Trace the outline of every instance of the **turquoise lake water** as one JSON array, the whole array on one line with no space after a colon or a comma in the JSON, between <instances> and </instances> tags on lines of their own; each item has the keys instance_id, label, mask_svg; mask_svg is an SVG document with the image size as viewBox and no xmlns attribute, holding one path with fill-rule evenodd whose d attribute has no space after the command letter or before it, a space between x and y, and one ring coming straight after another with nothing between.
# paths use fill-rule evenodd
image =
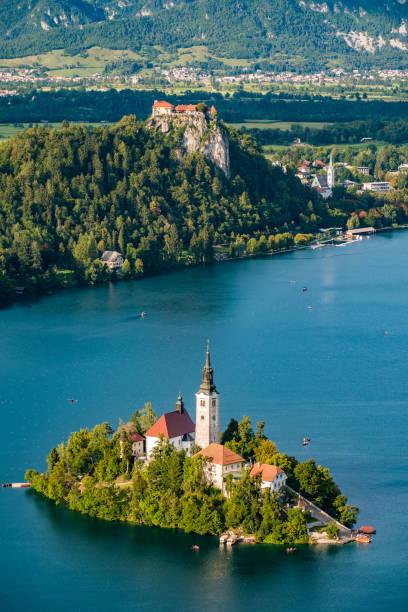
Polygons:
<instances>
[{"instance_id":1,"label":"turquoise lake water","mask_svg":"<svg viewBox=\"0 0 408 612\"><path fill-rule=\"evenodd\" d=\"M27 490L0 489L0 577L2 610L29 611L223 610L404 611L408 609L407 509L408 303L408 232L379 236L346 246L182 271L143 281L65 292L0 312L0 404L2 415L0 434L0 481L21 481L26 467L43 470L49 449L72 431L107 420L115 425L149 400L157 414L173 409L179 389L183 392L186 407L194 417L194 395L200 383L206 339L210 338L215 381L221 394L221 427L233 416L267 421L266 432L282 451L304 459L311 457L328 467L351 502L361 507L359 524L373 524L378 530L371 546L303 547L292 556L273 546L238 545L229 551L219 549L217 539L93 520L56 507ZM300 444L305 435L313 440L307 449ZM200 552L191 552L192 543L200 544ZM143 320L138 316L143 309L149 315ZM76 404L67 403L69 397L79 398Z\"/></svg>"}]
</instances>

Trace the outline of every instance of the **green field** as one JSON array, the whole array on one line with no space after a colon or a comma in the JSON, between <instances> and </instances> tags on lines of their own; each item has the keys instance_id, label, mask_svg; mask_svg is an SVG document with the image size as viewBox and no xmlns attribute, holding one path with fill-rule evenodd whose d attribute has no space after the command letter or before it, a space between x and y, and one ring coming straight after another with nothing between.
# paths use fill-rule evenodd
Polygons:
<instances>
[{"instance_id":1,"label":"green field","mask_svg":"<svg viewBox=\"0 0 408 612\"><path fill-rule=\"evenodd\" d=\"M141 56L134 52L129 50L115 50L98 47L93 47L75 55L69 55L63 50L55 50L47 53L11 59L0 59L0 68L17 68L22 67L39 68L43 68L48 76L75 77L73 76L85 77L90 76L96 73L102 73L106 64L112 61L121 60L140 60Z\"/></svg>"},{"instance_id":2,"label":"green field","mask_svg":"<svg viewBox=\"0 0 408 612\"><path fill-rule=\"evenodd\" d=\"M292 125L296 126L316 128L321 128L327 125L332 125L331 123L315 122L286 122L275 120L246 120L245 122L239 123L234 123L228 124L235 128L240 129L243 127L247 129L255 128L256 129L276 129L289 130Z\"/></svg>"},{"instance_id":3,"label":"green field","mask_svg":"<svg viewBox=\"0 0 408 612\"><path fill-rule=\"evenodd\" d=\"M325 148L327 149L334 148L339 151L343 151L349 148L356 151L367 149L370 146L374 145L378 148L380 148L387 145L388 143L381 141L373 141L369 143L347 144L338 144L334 143L325 145L320 145L318 146L305 144L299 145L265 145L261 147L266 157L278 151L286 150L290 148L295 148L310 147L314 149L321 148Z\"/></svg>"}]
</instances>

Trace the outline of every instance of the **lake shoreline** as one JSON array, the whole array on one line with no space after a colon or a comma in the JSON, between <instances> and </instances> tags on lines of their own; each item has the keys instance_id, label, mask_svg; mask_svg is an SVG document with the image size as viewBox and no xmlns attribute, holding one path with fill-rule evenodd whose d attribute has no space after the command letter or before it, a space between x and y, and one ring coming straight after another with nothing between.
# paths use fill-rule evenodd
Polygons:
<instances>
[{"instance_id":1,"label":"lake shoreline","mask_svg":"<svg viewBox=\"0 0 408 612\"><path fill-rule=\"evenodd\" d=\"M31 303L39 299L69 290L83 289L94 287L98 287L124 282L141 281L173 273L182 270L194 268L207 268L222 263L240 262L245 260L266 258L293 253L299 251L313 249L317 239L315 233L315 240L307 245L294 245L288 248L279 250L256 254L249 254L233 257L226 257L218 261L214 258L211 262L205 263L181 265L173 268L163 269L155 273L144 276L140 278L128 279L118 277L114 279L111 278L104 282L92 284L74 284L63 287L59 287L46 291L23 291L20 293L16 292L11 300L6 303L0 305L0 311L6 310L16 304L26 304ZM395 232L408 229L408 224L395 227L388 227L376 229L377 234ZM327 244L323 243L322 247L336 246L333 243Z\"/></svg>"}]
</instances>

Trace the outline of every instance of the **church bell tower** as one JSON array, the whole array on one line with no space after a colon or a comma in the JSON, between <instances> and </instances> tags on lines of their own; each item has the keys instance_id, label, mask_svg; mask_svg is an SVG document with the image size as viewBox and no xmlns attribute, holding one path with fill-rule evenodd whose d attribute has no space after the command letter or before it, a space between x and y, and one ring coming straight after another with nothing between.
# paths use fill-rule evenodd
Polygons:
<instances>
[{"instance_id":1,"label":"church bell tower","mask_svg":"<svg viewBox=\"0 0 408 612\"><path fill-rule=\"evenodd\" d=\"M206 358L201 385L196 395L196 424L195 443L203 449L212 443L219 443L220 439L219 416L219 394L216 389L213 379L213 370L211 366L210 359L209 340L207 344Z\"/></svg>"},{"instance_id":2,"label":"church bell tower","mask_svg":"<svg viewBox=\"0 0 408 612\"><path fill-rule=\"evenodd\" d=\"M332 152L330 156L330 161L327 173L327 184L330 189L334 188L335 182L335 171L333 163L333 157Z\"/></svg>"}]
</instances>

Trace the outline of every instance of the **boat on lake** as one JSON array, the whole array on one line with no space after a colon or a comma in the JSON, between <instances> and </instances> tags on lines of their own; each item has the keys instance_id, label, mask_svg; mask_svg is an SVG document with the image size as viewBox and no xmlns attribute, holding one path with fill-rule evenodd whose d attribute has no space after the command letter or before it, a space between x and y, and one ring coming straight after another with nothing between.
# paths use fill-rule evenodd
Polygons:
<instances>
[{"instance_id":1,"label":"boat on lake","mask_svg":"<svg viewBox=\"0 0 408 612\"><path fill-rule=\"evenodd\" d=\"M370 536L365 534L360 533L355 537L356 542L363 543L371 543L372 539Z\"/></svg>"},{"instance_id":2,"label":"boat on lake","mask_svg":"<svg viewBox=\"0 0 408 612\"><path fill-rule=\"evenodd\" d=\"M361 528L357 530L357 533L360 534L372 535L376 534L376 530L371 526L362 526Z\"/></svg>"}]
</instances>

